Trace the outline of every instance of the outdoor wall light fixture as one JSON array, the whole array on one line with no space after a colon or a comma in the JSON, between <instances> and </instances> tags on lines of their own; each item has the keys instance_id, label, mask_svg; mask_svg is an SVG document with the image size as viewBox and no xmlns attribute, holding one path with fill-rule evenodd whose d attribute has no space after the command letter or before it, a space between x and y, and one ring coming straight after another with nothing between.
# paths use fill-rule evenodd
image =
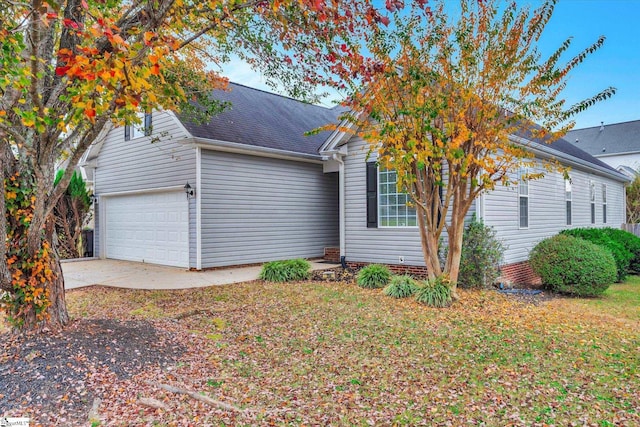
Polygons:
<instances>
[{"instance_id":1,"label":"outdoor wall light fixture","mask_svg":"<svg viewBox=\"0 0 640 427\"><path fill-rule=\"evenodd\" d=\"M187 196L187 199L189 199L193 197L195 193L195 190L191 187L189 183L187 182L184 187L184 190Z\"/></svg>"}]
</instances>

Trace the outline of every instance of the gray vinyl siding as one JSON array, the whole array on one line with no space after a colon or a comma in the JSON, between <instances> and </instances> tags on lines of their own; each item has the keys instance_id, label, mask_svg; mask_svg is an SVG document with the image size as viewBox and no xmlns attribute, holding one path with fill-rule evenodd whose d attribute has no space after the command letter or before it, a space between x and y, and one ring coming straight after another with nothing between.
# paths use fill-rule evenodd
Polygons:
<instances>
[{"instance_id":1,"label":"gray vinyl siding","mask_svg":"<svg viewBox=\"0 0 640 427\"><path fill-rule=\"evenodd\" d=\"M325 247L339 245L338 216L338 186L337 173L324 174L319 164L229 153L202 149L201 186L202 268L257 263L281 259L321 257Z\"/></svg>"},{"instance_id":2,"label":"gray vinyl siding","mask_svg":"<svg viewBox=\"0 0 640 427\"><path fill-rule=\"evenodd\" d=\"M545 178L529 181L529 228L519 228L518 194L517 186L500 186L485 196L484 223L495 228L498 236L507 246L503 263L508 264L527 260L531 249L541 240L554 235L567 228L592 227L607 227L620 228L624 220L625 208L623 183L582 170L574 169L570 171L572 186L572 225L566 226L565 182L562 174L555 172L546 172L539 166L529 172L545 172ZM591 225L589 182L591 179L596 183L596 223ZM603 223L601 183L607 184L607 224Z\"/></svg>"},{"instance_id":3,"label":"gray vinyl siding","mask_svg":"<svg viewBox=\"0 0 640 427\"><path fill-rule=\"evenodd\" d=\"M406 265L425 266L419 232L417 227L389 227L367 228L366 217L366 178L367 144L355 136L348 144L348 153L345 158L345 249L346 260L350 262L362 262L392 264L398 264L400 255L404 257Z\"/></svg>"},{"instance_id":4,"label":"gray vinyl siding","mask_svg":"<svg viewBox=\"0 0 640 427\"><path fill-rule=\"evenodd\" d=\"M483 196L484 223L493 227L507 248L503 265L527 260L529 252L537 242L566 228L565 188L562 174L546 172L546 178L529 182L529 228L523 229L519 228L518 186L505 187L500 185L493 191ZM366 228L366 167L367 144L355 137L348 143L348 154L345 158L346 261L394 264L398 264L400 255L405 258L405 264L424 266L418 227L394 228ZM595 227L607 226L619 228L624 221L624 187L620 182L573 168L570 174L573 182L572 191L572 227L590 227L589 179L593 179L596 184L596 222ZM601 183L607 184L607 224L602 223ZM467 218L477 211L474 205L470 210Z\"/></svg>"},{"instance_id":5,"label":"gray vinyl siding","mask_svg":"<svg viewBox=\"0 0 640 427\"><path fill-rule=\"evenodd\" d=\"M138 138L128 141L124 141L124 127L115 128L110 131L99 153L95 175L95 195L101 196L111 193L138 191L142 193L146 190L169 187L184 186L188 181L195 189L196 179L196 148L180 142L188 136L183 128L170 112L154 112L152 118L153 134L149 137ZM102 235L98 218L99 207L96 212L95 231L95 246L96 256L100 256L100 242ZM194 249L195 260L195 233L192 233L194 242L190 242L190 248ZM190 212L190 219L195 217L195 212ZM190 210L195 210L195 205L190 204Z\"/></svg>"}]
</instances>

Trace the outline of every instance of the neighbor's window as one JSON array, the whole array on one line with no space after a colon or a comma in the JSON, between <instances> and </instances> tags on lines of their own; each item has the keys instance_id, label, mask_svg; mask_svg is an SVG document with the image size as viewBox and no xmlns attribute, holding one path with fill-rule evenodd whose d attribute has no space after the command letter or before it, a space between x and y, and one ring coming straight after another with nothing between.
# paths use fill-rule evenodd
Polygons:
<instances>
[{"instance_id":1,"label":"neighbor's window","mask_svg":"<svg viewBox=\"0 0 640 427\"><path fill-rule=\"evenodd\" d=\"M607 224L607 189L606 184L602 184L602 205L603 223Z\"/></svg>"},{"instance_id":2,"label":"neighbor's window","mask_svg":"<svg viewBox=\"0 0 640 427\"><path fill-rule=\"evenodd\" d=\"M125 126L125 140L129 140L151 135L152 117L152 113L146 113L139 112L137 115L141 123L137 124L129 125Z\"/></svg>"},{"instance_id":3,"label":"neighbor's window","mask_svg":"<svg viewBox=\"0 0 640 427\"><path fill-rule=\"evenodd\" d=\"M566 225L571 225L572 223L572 190L571 181L569 180L565 180L565 190L566 212Z\"/></svg>"},{"instance_id":4,"label":"neighbor's window","mask_svg":"<svg viewBox=\"0 0 640 427\"><path fill-rule=\"evenodd\" d=\"M589 181L590 187L590 195L591 217L591 224L595 224L596 222L596 208L595 204L596 198L596 191L595 182L591 180Z\"/></svg>"},{"instance_id":5,"label":"neighbor's window","mask_svg":"<svg viewBox=\"0 0 640 427\"><path fill-rule=\"evenodd\" d=\"M520 168L518 172L518 181L519 215L519 228L528 228L529 224L529 183L526 177L528 173L527 168Z\"/></svg>"},{"instance_id":6,"label":"neighbor's window","mask_svg":"<svg viewBox=\"0 0 640 427\"><path fill-rule=\"evenodd\" d=\"M403 227L416 226L417 224L415 208L407 205L410 200L410 196L406 193L398 192L397 185L397 176L396 171L387 169L379 168L379 175L378 207L379 217L379 226L384 227Z\"/></svg>"}]
</instances>

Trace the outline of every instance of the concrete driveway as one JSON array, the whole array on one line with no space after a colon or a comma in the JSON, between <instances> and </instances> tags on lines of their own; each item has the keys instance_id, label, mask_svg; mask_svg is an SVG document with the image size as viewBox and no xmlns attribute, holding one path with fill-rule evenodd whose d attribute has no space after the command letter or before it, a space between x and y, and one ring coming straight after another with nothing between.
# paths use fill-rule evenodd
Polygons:
<instances>
[{"instance_id":1,"label":"concrete driveway","mask_svg":"<svg viewBox=\"0 0 640 427\"><path fill-rule=\"evenodd\" d=\"M190 271L180 268L162 266L144 263L115 260L88 259L62 262L66 290L93 285L100 285L136 289L183 289L236 283L254 280L258 278L262 266L231 268L203 271ZM333 264L324 262L312 261L312 270L320 270L336 267L340 264Z\"/></svg>"}]
</instances>

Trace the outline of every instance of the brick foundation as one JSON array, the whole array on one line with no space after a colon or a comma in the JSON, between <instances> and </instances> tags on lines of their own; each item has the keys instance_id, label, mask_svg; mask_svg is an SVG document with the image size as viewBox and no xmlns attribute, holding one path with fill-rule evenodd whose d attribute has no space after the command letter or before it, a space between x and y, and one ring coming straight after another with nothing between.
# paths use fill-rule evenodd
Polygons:
<instances>
[{"instance_id":1,"label":"brick foundation","mask_svg":"<svg viewBox=\"0 0 640 427\"><path fill-rule=\"evenodd\" d=\"M501 266L501 276L496 280L499 282L505 282L512 285L532 285L537 286L541 285L541 279L533 272L527 260L523 262L510 264ZM402 265L392 264L386 266L395 274L409 274L417 278L425 278L428 276L426 267L422 266ZM357 269L369 264L362 262L351 262L347 261L347 267Z\"/></svg>"},{"instance_id":2,"label":"brick foundation","mask_svg":"<svg viewBox=\"0 0 640 427\"><path fill-rule=\"evenodd\" d=\"M537 286L541 285L541 279L533 271L528 261L527 261L501 266L501 275L498 281L507 282L507 284L522 285L533 285Z\"/></svg>"},{"instance_id":3,"label":"brick foundation","mask_svg":"<svg viewBox=\"0 0 640 427\"><path fill-rule=\"evenodd\" d=\"M339 247L328 247L324 248L324 260L331 262L338 263L340 262L340 251Z\"/></svg>"}]
</instances>

